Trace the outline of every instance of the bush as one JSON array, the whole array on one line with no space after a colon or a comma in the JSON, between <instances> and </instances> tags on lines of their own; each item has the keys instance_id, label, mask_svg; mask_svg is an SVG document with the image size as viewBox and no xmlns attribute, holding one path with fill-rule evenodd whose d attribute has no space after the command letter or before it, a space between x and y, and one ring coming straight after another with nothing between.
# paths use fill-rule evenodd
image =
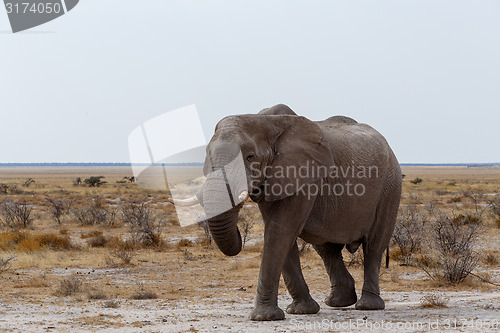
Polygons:
<instances>
[{"instance_id":1,"label":"bush","mask_svg":"<svg viewBox=\"0 0 500 333\"><path fill-rule=\"evenodd\" d=\"M25 228L30 227L34 219L32 215L33 208L24 201L19 203L8 200L4 200L0 205L0 222L4 225L13 228Z\"/></svg>"},{"instance_id":2,"label":"bush","mask_svg":"<svg viewBox=\"0 0 500 333\"><path fill-rule=\"evenodd\" d=\"M181 239L180 239L177 244L177 247L192 247L194 244L191 240L187 239L183 239L185 238Z\"/></svg>"},{"instance_id":3,"label":"bush","mask_svg":"<svg viewBox=\"0 0 500 333\"><path fill-rule=\"evenodd\" d=\"M32 233L15 231L17 232L0 233L0 249L4 250L7 249L12 249L16 248L18 251L33 252L42 250L42 248L49 248L53 250L69 250L73 248L71 243L69 237L62 235L50 233L46 234L41 234L33 235Z\"/></svg>"},{"instance_id":4,"label":"bush","mask_svg":"<svg viewBox=\"0 0 500 333\"><path fill-rule=\"evenodd\" d=\"M21 194L23 193L23 191L19 189L18 189L16 185L0 184L0 194L10 195Z\"/></svg>"},{"instance_id":5,"label":"bush","mask_svg":"<svg viewBox=\"0 0 500 333\"><path fill-rule=\"evenodd\" d=\"M500 228L500 195L497 195L494 199L490 201L491 211L493 217L498 228Z\"/></svg>"},{"instance_id":6,"label":"bush","mask_svg":"<svg viewBox=\"0 0 500 333\"><path fill-rule=\"evenodd\" d=\"M470 275L477 265L479 260L479 255L475 252L475 248L479 234L479 225L477 220L468 215L449 216L441 213L434 222L432 228L433 241L436 249L435 260L428 260L434 263L432 266L424 263L421 266L428 275L432 278L454 284L462 282L466 277Z\"/></svg>"},{"instance_id":7,"label":"bush","mask_svg":"<svg viewBox=\"0 0 500 333\"><path fill-rule=\"evenodd\" d=\"M94 292L89 293L88 298L92 300L102 300L107 299L107 295L102 292L98 291Z\"/></svg>"},{"instance_id":8,"label":"bush","mask_svg":"<svg viewBox=\"0 0 500 333\"><path fill-rule=\"evenodd\" d=\"M120 206L124 221L131 229L135 241L147 246L159 246L162 244L161 235L163 229L166 223L163 217L156 213L144 200L139 202L130 201L124 203Z\"/></svg>"},{"instance_id":9,"label":"bush","mask_svg":"<svg viewBox=\"0 0 500 333\"><path fill-rule=\"evenodd\" d=\"M51 233L47 233L49 234L41 234L34 237L34 239L40 243L40 245L46 248L49 248L53 250L68 250L72 249L72 246L69 237L63 235L59 235Z\"/></svg>"},{"instance_id":10,"label":"bush","mask_svg":"<svg viewBox=\"0 0 500 333\"><path fill-rule=\"evenodd\" d=\"M242 243L243 247L244 247L254 226L256 222L255 221L252 217L247 215L246 215L244 211L243 214L239 217L238 222L239 226L240 226L239 230L241 231L242 241Z\"/></svg>"},{"instance_id":11,"label":"bush","mask_svg":"<svg viewBox=\"0 0 500 333\"><path fill-rule=\"evenodd\" d=\"M104 302L103 305L104 308L119 308L120 306L120 302L116 300L111 300Z\"/></svg>"},{"instance_id":12,"label":"bush","mask_svg":"<svg viewBox=\"0 0 500 333\"><path fill-rule=\"evenodd\" d=\"M64 296L69 296L80 292L82 288L82 283L79 279L75 278L68 278L60 281L60 284L55 294L57 295Z\"/></svg>"},{"instance_id":13,"label":"bush","mask_svg":"<svg viewBox=\"0 0 500 333\"><path fill-rule=\"evenodd\" d=\"M108 239L104 236L101 234L87 239L87 243L92 247L105 247L108 242Z\"/></svg>"},{"instance_id":14,"label":"bush","mask_svg":"<svg viewBox=\"0 0 500 333\"><path fill-rule=\"evenodd\" d=\"M410 265L413 254L421 249L425 233L425 225L427 218L427 216L419 211L415 205L407 205L402 211L396 222L396 223L392 238L393 243L399 247L399 259L403 261L403 265Z\"/></svg>"},{"instance_id":15,"label":"bush","mask_svg":"<svg viewBox=\"0 0 500 333\"><path fill-rule=\"evenodd\" d=\"M69 212L72 201L66 199L54 198L46 197L46 200L49 204L49 212L54 221L59 225L62 225L63 219Z\"/></svg>"},{"instance_id":16,"label":"bush","mask_svg":"<svg viewBox=\"0 0 500 333\"><path fill-rule=\"evenodd\" d=\"M411 183L416 185L419 184L423 182L423 179L422 179L418 177L414 178L416 179L410 180L410 184Z\"/></svg>"},{"instance_id":17,"label":"bush","mask_svg":"<svg viewBox=\"0 0 500 333\"><path fill-rule=\"evenodd\" d=\"M204 234L204 238L201 242L202 245L208 247L212 244L212 241L213 239L209 229L208 222L209 221L205 220L200 222L199 221L198 225L203 228Z\"/></svg>"},{"instance_id":18,"label":"bush","mask_svg":"<svg viewBox=\"0 0 500 333\"><path fill-rule=\"evenodd\" d=\"M442 295L438 294L431 294L425 296L421 298L421 302L420 308L445 308L447 307L448 299L444 298Z\"/></svg>"},{"instance_id":19,"label":"bush","mask_svg":"<svg viewBox=\"0 0 500 333\"><path fill-rule=\"evenodd\" d=\"M1 275L4 271L5 272L10 269L11 265L11 263L15 258L14 256L10 256L12 257L2 258L0 256L0 273Z\"/></svg>"},{"instance_id":20,"label":"bush","mask_svg":"<svg viewBox=\"0 0 500 333\"><path fill-rule=\"evenodd\" d=\"M91 187L98 187L108 182L101 180L106 177L102 176L91 176L91 177L84 180L84 183L90 186Z\"/></svg>"},{"instance_id":21,"label":"bush","mask_svg":"<svg viewBox=\"0 0 500 333\"><path fill-rule=\"evenodd\" d=\"M79 222L82 226L95 225L100 225L111 226L115 224L117 212L113 209L106 206L103 199L99 196L94 196L89 204L83 207L76 209L71 210Z\"/></svg>"},{"instance_id":22,"label":"bush","mask_svg":"<svg viewBox=\"0 0 500 333\"><path fill-rule=\"evenodd\" d=\"M130 297L130 299L135 300L140 300L155 299L157 298L157 294L151 291L146 290L143 285L139 285L139 290Z\"/></svg>"},{"instance_id":23,"label":"bush","mask_svg":"<svg viewBox=\"0 0 500 333\"><path fill-rule=\"evenodd\" d=\"M128 265L136 254L136 253L133 249L125 248L116 248L111 251L110 254L113 257L121 260L122 264ZM114 263L109 263L114 266Z\"/></svg>"}]
</instances>

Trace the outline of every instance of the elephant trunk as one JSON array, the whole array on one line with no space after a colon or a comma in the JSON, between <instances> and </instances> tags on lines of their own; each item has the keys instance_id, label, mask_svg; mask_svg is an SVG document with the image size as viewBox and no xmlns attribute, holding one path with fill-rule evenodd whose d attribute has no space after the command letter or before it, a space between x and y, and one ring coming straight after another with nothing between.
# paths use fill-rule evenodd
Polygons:
<instances>
[{"instance_id":1,"label":"elephant trunk","mask_svg":"<svg viewBox=\"0 0 500 333\"><path fill-rule=\"evenodd\" d=\"M238 218L238 213L241 206L232 207L228 197L229 196L225 182L223 178L212 177L208 179L203 188L203 206L208 219L208 226L214 240L220 250L227 256L232 256L236 255L241 251L242 245L242 241L240 233L237 226Z\"/></svg>"}]
</instances>

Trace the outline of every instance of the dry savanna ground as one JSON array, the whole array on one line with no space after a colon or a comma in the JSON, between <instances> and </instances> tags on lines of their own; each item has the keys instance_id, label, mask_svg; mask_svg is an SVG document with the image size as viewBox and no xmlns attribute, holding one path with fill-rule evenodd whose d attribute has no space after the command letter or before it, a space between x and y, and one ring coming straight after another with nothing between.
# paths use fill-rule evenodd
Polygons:
<instances>
[{"instance_id":1,"label":"dry savanna ground","mask_svg":"<svg viewBox=\"0 0 500 333\"><path fill-rule=\"evenodd\" d=\"M344 309L329 308L322 302L329 291L328 278L318 255L305 244L300 244L303 273L313 296L321 305L320 313L313 315L287 315L286 320L278 322L252 322L248 320L255 294L261 254L263 227L256 204L246 203L240 222L249 229L247 244L237 257L226 257L212 244L201 226L179 227L174 208L167 200L169 193L165 190L147 190L123 178L131 176L131 169L124 167L57 167L51 168L1 167L0 175L0 332L93 331L198 332L215 331L254 332L318 332L383 330L390 331L474 331L497 330L500 311L500 201L500 167L404 167L403 195L397 229L391 247L391 263L389 268L381 267L381 290L387 306L385 311L356 311L351 307ZM356 282L358 296L362 283L362 254L360 249L355 255L345 254L344 259ZM291 301L282 281L279 293L279 304L283 309ZM102 185L93 187L84 182L92 176L104 176ZM178 174L193 172L190 168L183 168ZM75 185L77 177L84 183Z\"/></svg>"}]
</instances>

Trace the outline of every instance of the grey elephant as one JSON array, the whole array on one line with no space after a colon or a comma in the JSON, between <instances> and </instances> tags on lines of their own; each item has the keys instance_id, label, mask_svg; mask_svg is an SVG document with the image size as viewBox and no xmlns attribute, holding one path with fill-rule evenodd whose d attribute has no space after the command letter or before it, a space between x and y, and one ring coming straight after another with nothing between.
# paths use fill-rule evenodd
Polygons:
<instances>
[{"instance_id":1,"label":"grey elephant","mask_svg":"<svg viewBox=\"0 0 500 333\"><path fill-rule=\"evenodd\" d=\"M237 224L239 211L248 198L257 203L265 225L263 250L255 306L250 316L251 320L284 320L285 314L277 305L278 288L281 273L293 301L286 309L289 314L313 314L319 312L320 306L311 296L302 273L296 241L298 237L312 244L323 260L330 279L331 291L324 303L333 307L344 307L356 304L356 310L378 310L386 308L379 291L379 273L383 252L387 248L395 225L401 192L401 171L396 157L383 136L366 124L361 124L348 117L338 116L315 122L298 115L285 105L280 104L263 110L259 114L231 116L222 119L217 125L213 136L206 149L207 155L204 170L207 180L196 197L175 203L189 205L200 202L208 216L209 228L218 247L225 255L232 256L240 252L242 243ZM344 247L353 254L361 244L364 256L364 281L361 298L357 299L354 280L344 265L341 252ZM246 183L230 179L233 172L227 167L239 154L243 160ZM229 195L232 204L229 209L221 210L219 203Z\"/></svg>"}]
</instances>

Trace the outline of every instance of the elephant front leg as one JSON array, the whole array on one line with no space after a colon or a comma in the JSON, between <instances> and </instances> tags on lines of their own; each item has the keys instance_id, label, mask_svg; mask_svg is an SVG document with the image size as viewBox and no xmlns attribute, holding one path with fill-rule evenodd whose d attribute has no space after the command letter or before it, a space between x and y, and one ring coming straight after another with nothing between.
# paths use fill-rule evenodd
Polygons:
<instances>
[{"instance_id":1,"label":"elephant front leg","mask_svg":"<svg viewBox=\"0 0 500 333\"><path fill-rule=\"evenodd\" d=\"M255 306L249 318L256 321L283 320L285 317L284 312L278 307L277 300L279 284L279 280L282 268L288 252L290 248L290 245L283 244L283 240L277 239L276 234L269 235L269 232L265 232L264 245L260 270Z\"/></svg>"},{"instance_id":2,"label":"elephant front leg","mask_svg":"<svg viewBox=\"0 0 500 333\"><path fill-rule=\"evenodd\" d=\"M315 198L304 198L304 196L295 195L284 199L278 203L268 202L258 204L265 222L264 245L260 270L255 307L251 314L250 319L259 321L268 320L281 320L285 317L284 313L278 306L277 301L279 282L282 271L287 276L294 295L301 301L309 301L304 291L309 294L301 273L300 274L301 280L291 278L300 267L299 261L289 257L289 253L296 244L296 240L302 229L312 208ZM307 309L311 310L312 306L307 304Z\"/></svg>"},{"instance_id":3,"label":"elephant front leg","mask_svg":"<svg viewBox=\"0 0 500 333\"><path fill-rule=\"evenodd\" d=\"M320 309L318 303L310 296L309 289L306 283L301 270L299 254L296 242L295 241L288 255L283 268L283 277L288 290L294 301L287 307L286 311L291 314L316 314Z\"/></svg>"}]
</instances>

